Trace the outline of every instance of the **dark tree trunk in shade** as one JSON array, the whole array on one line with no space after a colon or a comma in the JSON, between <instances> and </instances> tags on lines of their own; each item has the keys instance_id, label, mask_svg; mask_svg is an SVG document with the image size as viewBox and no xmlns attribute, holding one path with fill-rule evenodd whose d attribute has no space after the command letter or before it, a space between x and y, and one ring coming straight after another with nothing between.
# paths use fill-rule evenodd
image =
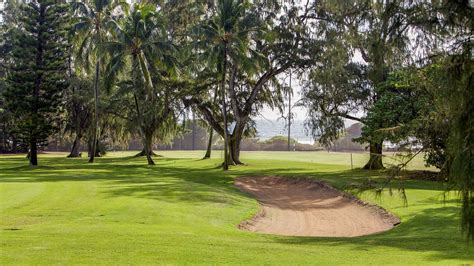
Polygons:
<instances>
[{"instance_id":1,"label":"dark tree trunk in shade","mask_svg":"<svg viewBox=\"0 0 474 266\"><path fill-rule=\"evenodd\" d=\"M211 128L209 132L209 137L206 153L203 158L203 159L207 159L211 158L212 145L213 133L213 129Z\"/></svg>"},{"instance_id":2,"label":"dark tree trunk in shade","mask_svg":"<svg viewBox=\"0 0 474 266\"><path fill-rule=\"evenodd\" d=\"M152 158L153 154L153 131L145 129L143 129L144 134L143 135L143 152L145 157L146 155L148 165L155 165L155 164Z\"/></svg>"},{"instance_id":3,"label":"dark tree trunk in shade","mask_svg":"<svg viewBox=\"0 0 474 266\"><path fill-rule=\"evenodd\" d=\"M102 157L101 151L99 147L99 141L96 141L95 144L96 144L95 155L94 157ZM89 141L88 144L88 157L90 157L92 153L93 146L93 142L91 141Z\"/></svg>"},{"instance_id":4,"label":"dark tree trunk in shade","mask_svg":"<svg viewBox=\"0 0 474 266\"><path fill-rule=\"evenodd\" d=\"M145 141L143 144L144 145L142 151L136 154L135 157L149 156L156 157L160 156L153 151L153 146L152 135L148 134L146 134Z\"/></svg>"},{"instance_id":5,"label":"dark tree trunk in shade","mask_svg":"<svg viewBox=\"0 0 474 266\"><path fill-rule=\"evenodd\" d=\"M80 151L79 153L81 142L81 140L82 136L78 135L76 135L70 154L66 157L71 158L81 157L80 156Z\"/></svg>"},{"instance_id":6,"label":"dark tree trunk in shade","mask_svg":"<svg viewBox=\"0 0 474 266\"><path fill-rule=\"evenodd\" d=\"M99 135L99 123L98 119L99 115L98 104L99 106L99 87L98 89L99 83L100 66L100 62L101 61L97 60L95 68L95 72L94 91L94 133L92 145L89 159L89 163L93 163L94 161L95 156L97 152L98 147L97 147Z\"/></svg>"},{"instance_id":7,"label":"dark tree trunk in shade","mask_svg":"<svg viewBox=\"0 0 474 266\"><path fill-rule=\"evenodd\" d=\"M30 141L30 148L29 157L28 155L29 161L31 166L36 166L38 165L37 156L37 144L35 139L33 137Z\"/></svg>"},{"instance_id":8,"label":"dark tree trunk in shade","mask_svg":"<svg viewBox=\"0 0 474 266\"><path fill-rule=\"evenodd\" d=\"M233 133L230 138L229 146L230 150L230 158L232 163L238 165L244 164L240 161L240 147L243 135L244 127L245 129L245 124L243 125L239 123L234 129Z\"/></svg>"},{"instance_id":9,"label":"dark tree trunk in shade","mask_svg":"<svg viewBox=\"0 0 474 266\"><path fill-rule=\"evenodd\" d=\"M382 159L382 142L378 143L374 142L369 144L370 156L369 160L363 168L366 169L371 170L375 170L384 169L385 167L383 166Z\"/></svg>"}]
</instances>

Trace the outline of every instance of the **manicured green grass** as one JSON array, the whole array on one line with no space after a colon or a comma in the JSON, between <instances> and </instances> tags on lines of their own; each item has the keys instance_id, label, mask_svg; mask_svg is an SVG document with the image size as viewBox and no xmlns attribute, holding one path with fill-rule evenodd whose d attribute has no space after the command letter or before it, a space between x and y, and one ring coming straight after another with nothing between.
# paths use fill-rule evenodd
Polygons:
<instances>
[{"instance_id":1,"label":"manicured green grass","mask_svg":"<svg viewBox=\"0 0 474 266\"><path fill-rule=\"evenodd\" d=\"M371 193L364 193L361 197L389 209L401 218L402 224L390 231L376 235L352 238L285 237L252 233L238 230L236 226L241 220L251 217L258 209L257 201L233 188L233 179L237 176L279 175L284 176L306 176L324 180L338 187L344 187L347 183L361 182L369 178L380 180L382 174L358 170L350 170L349 154L305 153L249 152L241 156L248 165L235 167L224 173L220 168L221 159L200 160L201 152L159 152L167 157L156 159L157 166L147 167L145 158L130 158L131 153L112 153L93 164L88 164L86 159L66 159L63 154L41 155L39 168L31 169L23 156L0 156L0 264L177 264L192 263L235 264L456 264L474 264L474 247L467 244L459 231L459 208L454 196L443 202L443 187L441 183L422 181L405 181L409 206L405 206L396 193L392 198L387 192L379 199ZM364 154L353 155L354 166L362 166ZM421 159L416 159L412 168L422 167Z\"/></svg>"}]
</instances>

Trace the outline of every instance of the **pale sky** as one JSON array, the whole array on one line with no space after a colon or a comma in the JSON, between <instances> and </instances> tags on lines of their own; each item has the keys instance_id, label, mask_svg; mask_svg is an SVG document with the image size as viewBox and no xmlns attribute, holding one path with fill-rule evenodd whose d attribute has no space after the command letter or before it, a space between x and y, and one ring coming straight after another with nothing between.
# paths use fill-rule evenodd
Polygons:
<instances>
[{"instance_id":1,"label":"pale sky","mask_svg":"<svg viewBox=\"0 0 474 266\"><path fill-rule=\"evenodd\" d=\"M301 91L300 82L296 76L297 75L292 75L292 86L293 90L292 101L293 106L297 101L301 99ZM271 120L275 120L281 117L278 110L272 110L266 106L261 113L260 118L263 118ZM307 116L307 108L303 107L293 107L292 110L294 120L305 120ZM359 63L366 64L361 55L360 52L356 51L354 55L352 60ZM345 120L346 127L356 123L355 121L346 119ZM287 104L286 103L285 112L285 116L287 116L288 110ZM280 75L280 79L284 79L285 75L284 73ZM361 114L351 114L357 117L363 116ZM288 82L288 79L285 80Z\"/></svg>"}]
</instances>

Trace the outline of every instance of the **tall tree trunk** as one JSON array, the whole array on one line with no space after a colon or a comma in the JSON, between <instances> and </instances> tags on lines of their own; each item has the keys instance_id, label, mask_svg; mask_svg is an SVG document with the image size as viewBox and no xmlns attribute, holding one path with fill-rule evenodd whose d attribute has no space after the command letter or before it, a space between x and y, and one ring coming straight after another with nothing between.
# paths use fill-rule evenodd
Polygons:
<instances>
[{"instance_id":1,"label":"tall tree trunk","mask_svg":"<svg viewBox=\"0 0 474 266\"><path fill-rule=\"evenodd\" d=\"M233 137L231 138L230 139L229 145L230 151L230 155L229 159L233 161L231 162L236 165L240 165L244 164L240 161L240 147L241 139L240 139Z\"/></svg>"},{"instance_id":2,"label":"tall tree trunk","mask_svg":"<svg viewBox=\"0 0 474 266\"><path fill-rule=\"evenodd\" d=\"M204 155L203 159L207 159L211 158L212 145L213 135L213 130L211 127L209 133L209 138L207 148L206 154Z\"/></svg>"},{"instance_id":3,"label":"tall tree trunk","mask_svg":"<svg viewBox=\"0 0 474 266\"><path fill-rule=\"evenodd\" d=\"M206 159L211 158L212 144L214 130L211 124L210 123L209 139L206 153L203 159ZM218 95L218 89L216 86L214 93L213 103L216 103Z\"/></svg>"},{"instance_id":4,"label":"tall tree trunk","mask_svg":"<svg viewBox=\"0 0 474 266\"><path fill-rule=\"evenodd\" d=\"M145 116L140 110L138 102L138 98L134 95L135 99L136 109L142 124L141 128L142 132L142 136L144 149L147 160L148 165L155 165L155 164L151 156L151 144L152 140L153 132L152 130L147 130L147 124L145 120ZM155 97L153 93L153 86L149 70L144 57L143 52L140 52L136 58L138 62L145 81L145 90L146 92L145 101L149 101L153 102Z\"/></svg>"},{"instance_id":5,"label":"tall tree trunk","mask_svg":"<svg viewBox=\"0 0 474 266\"><path fill-rule=\"evenodd\" d=\"M95 142L96 146L95 153L94 157L102 157L101 152L99 148L99 142L98 140ZM88 141L88 157L90 157L92 153L93 146L93 142L92 141Z\"/></svg>"},{"instance_id":6,"label":"tall tree trunk","mask_svg":"<svg viewBox=\"0 0 474 266\"><path fill-rule=\"evenodd\" d=\"M152 148L152 135L148 134L147 134L145 129L143 129L144 132L143 143L145 155L146 156L148 165L155 165L155 164L151 156Z\"/></svg>"},{"instance_id":7,"label":"tall tree trunk","mask_svg":"<svg viewBox=\"0 0 474 266\"><path fill-rule=\"evenodd\" d=\"M40 94L40 88L42 81L42 73L41 71L36 75L34 90L33 95L34 101L32 122L33 126L37 127L38 121L38 109ZM37 155L37 140L34 132L32 137L30 135L30 150L28 155L29 161L31 166L38 166ZM41 68L44 64L43 59L43 48L42 44L44 43L43 37L42 30L37 33L37 43L36 66ZM46 15L46 5L40 4L40 28L41 30L44 23L44 18Z\"/></svg>"},{"instance_id":8,"label":"tall tree trunk","mask_svg":"<svg viewBox=\"0 0 474 266\"><path fill-rule=\"evenodd\" d=\"M363 168L365 169L374 170L384 169L385 167L383 166L382 157L382 142L372 142L369 144L370 156L369 160Z\"/></svg>"},{"instance_id":9,"label":"tall tree trunk","mask_svg":"<svg viewBox=\"0 0 474 266\"><path fill-rule=\"evenodd\" d=\"M37 156L37 146L36 139L33 137L30 141L30 148L29 157L30 166L36 166L38 165Z\"/></svg>"},{"instance_id":10,"label":"tall tree trunk","mask_svg":"<svg viewBox=\"0 0 474 266\"><path fill-rule=\"evenodd\" d=\"M153 152L153 134L146 133L145 136L145 142L143 143L143 147L142 151L135 155L135 157L139 157L146 156L148 151L148 155L151 156L158 156L157 154Z\"/></svg>"},{"instance_id":11,"label":"tall tree trunk","mask_svg":"<svg viewBox=\"0 0 474 266\"><path fill-rule=\"evenodd\" d=\"M225 88L227 65L227 44L225 44L224 50L224 54L223 58L224 58L222 73L221 87L222 107L223 118L224 132L224 157L223 170L228 170L229 161L228 155L229 157L228 148L228 137L227 118L227 114L226 97Z\"/></svg>"},{"instance_id":12,"label":"tall tree trunk","mask_svg":"<svg viewBox=\"0 0 474 266\"><path fill-rule=\"evenodd\" d=\"M150 153L150 148L147 143L152 143L152 138L153 134L147 134L146 126L145 120L140 108L136 94L134 94L135 107L141 124L140 128L144 150L148 165L155 165Z\"/></svg>"},{"instance_id":13,"label":"tall tree trunk","mask_svg":"<svg viewBox=\"0 0 474 266\"><path fill-rule=\"evenodd\" d=\"M288 92L288 151L292 150L291 149L291 102L292 86L291 81L292 83L291 68L290 71L290 75L289 86L290 88Z\"/></svg>"},{"instance_id":14,"label":"tall tree trunk","mask_svg":"<svg viewBox=\"0 0 474 266\"><path fill-rule=\"evenodd\" d=\"M79 151L80 143L82 136L80 134L76 134L75 140L74 140L72 148L70 154L66 157L70 158L73 158L80 157Z\"/></svg>"},{"instance_id":15,"label":"tall tree trunk","mask_svg":"<svg viewBox=\"0 0 474 266\"><path fill-rule=\"evenodd\" d=\"M196 129L196 124L195 113L193 110L192 117L192 150L195 150L195 145Z\"/></svg>"},{"instance_id":16,"label":"tall tree trunk","mask_svg":"<svg viewBox=\"0 0 474 266\"><path fill-rule=\"evenodd\" d=\"M95 156L97 148L97 145L99 133L99 129L98 112L99 112L98 108L99 98L98 100L99 94L99 87L98 89L99 83L99 79L100 61L98 60L97 59L95 71L94 92L94 99L95 97L94 106L94 120L95 124L92 148L91 153L90 151L89 163L93 163L94 161Z\"/></svg>"},{"instance_id":17,"label":"tall tree trunk","mask_svg":"<svg viewBox=\"0 0 474 266\"><path fill-rule=\"evenodd\" d=\"M232 163L237 165L241 165L243 164L240 160L240 147L245 126L240 125L236 125L236 126L232 135L230 139L230 143L229 144Z\"/></svg>"}]
</instances>

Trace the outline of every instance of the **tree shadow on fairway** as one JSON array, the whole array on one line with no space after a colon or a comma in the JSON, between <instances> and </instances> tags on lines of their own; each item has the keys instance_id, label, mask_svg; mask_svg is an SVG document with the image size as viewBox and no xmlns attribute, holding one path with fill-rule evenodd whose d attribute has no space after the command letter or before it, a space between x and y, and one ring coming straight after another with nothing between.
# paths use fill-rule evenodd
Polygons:
<instances>
[{"instance_id":1,"label":"tree shadow on fairway","mask_svg":"<svg viewBox=\"0 0 474 266\"><path fill-rule=\"evenodd\" d=\"M322 171L318 168L322 165L314 164L314 168L304 167L298 168L294 167L280 168L270 168L262 170L256 169L250 169L248 172L244 170L240 172L240 175L257 176L271 175L285 177L294 177L313 178L327 183L339 189L344 190L349 189L349 185L359 185L370 180L372 182L376 182L373 184L384 184L387 179L386 173L382 171L373 171L360 169L348 170L338 170ZM385 186L386 189L392 189L397 190L400 185L407 189L432 190L439 191L443 191L445 188L442 182L418 180L395 180Z\"/></svg>"},{"instance_id":2,"label":"tree shadow on fairway","mask_svg":"<svg viewBox=\"0 0 474 266\"><path fill-rule=\"evenodd\" d=\"M242 196L248 198L253 198L236 190L233 185L233 179L238 176L278 175L285 176L304 176L322 179L334 184L339 185L349 182L356 182L364 178L365 171L356 171L354 175L344 171L334 173L318 172L306 173L307 169L293 168L278 168L263 170L241 169L224 173L219 169L210 168L206 169L192 169L181 165L177 167L161 167L156 169L160 174L148 183L144 180L137 180L138 182L132 185L129 180L121 180L115 181L107 192L110 197L123 196L131 196L152 199L169 202L179 202L186 201L204 205L210 202L217 203L231 204L235 201L242 200ZM300 237L268 237L274 242L299 245L307 245L316 244L350 246L357 250L369 250L374 247L385 246L411 252L430 252L430 257L433 261L443 259L457 259L470 260L474 259L474 249L462 243L463 239L459 229L459 207L452 207L452 199L445 202L451 206L443 205L437 196L431 196L425 199L410 202L410 196L408 200L408 206L416 208L428 205L439 204L439 207L426 209L419 211L412 211L413 215L406 215L401 224L392 230L381 234L354 238L322 238ZM404 184L407 189L438 191L442 194L442 185L436 182L408 180ZM287 175L288 172L298 173L294 175ZM403 208L403 204L400 200L400 208Z\"/></svg>"},{"instance_id":3,"label":"tree shadow on fairway","mask_svg":"<svg viewBox=\"0 0 474 266\"><path fill-rule=\"evenodd\" d=\"M361 182L369 177L374 180L382 180L380 173L358 170L334 171L339 166L302 163L292 167L283 167L278 163L261 166L257 164L252 167L232 167L231 171L223 172L219 166L221 161L217 159L206 160L190 159L158 158L157 165L150 167L145 165L143 158L129 157L112 158L108 157L98 158L96 163L88 164L86 158L72 159L53 157L46 157L42 159L43 164L36 168L30 168L26 165L17 165L21 163L28 163L24 158L10 158L6 159L16 166L6 169L0 173L0 182L53 182L76 181L107 181L106 193L109 197L120 196L130 196L174 202L178 201L209 202L227 203L243 195L233 185L233 178L240 176L258 176L269 175L293 177L310 177L326 181L335 187L342 188L345 184ZM427 186L418 182L407 182L407 188L437 189L433 186ZM329 171L318 171L322 167L326 167Z\"/></svg>"},{"instance_id":4,"label":"tree shadow on fairway","mask_svg":"<svg viewBox=\"0 0 474 266\"><path fill-rule=\"evenodd\" d=\"M233 167L227 172L223 172L219 166L221 161L217 159L206 160L161 158L156 160L157 166L147 167L144 158L98 158L96 163L88 164L86 158L72 159L53 157L42 158L38 168L28 168L26 159L14 157L0 159L0 182L23 183L48 182L77 182L100 181L101 193L106 197L132 197L173 203L183 202L198 206L197 212L208 204L225 204L232 206L253 200L252 197L241 192L232 185L236 176L264 176L307 177L325 181L336 187L341 188L350 183L360 183L368 178L381 182L385 180L382 172L372 172L361 170L339 170L339 166L292 162L291 164L269 161L249 161L249 166ZM259 240L296 245L325 245L344 246L363 251L376 247L389 247L409 252L430 252L429 256L434 260L447 259L459 259L470 260L474 259L474 249L466 245L459 231L459 211L450 199L445 205L429 191L442 193L443 187L440 183L429 181L407 180L403 185L408 190L421 190L427 192L429 196L417 200L415 205L408 196L408 206L415 208L402 218L402 224L390 231L376 235L353 238L322 238L266 236L255 238Z\"/></svg>"},{"instance_id":5,"label":"tree shadow on fairway","mask_svg":"<svg viewBox=\"0 0 474 266\"><path fill-rule=\"evenodd\" d=\"M132 178L116 180L109 185L106 192L109 197L124 196L130 196L169 202L180 202L187 201L195 204L204 203L224 203L231 204L233 200L237 200L239 196L238 191L232 186L233 180L230 176L222 175L222 170L218 169L210 169L204 172L198 169L190 169L178 167L171 167L162 166L153 170L147 175L143 175L139 178L131 179Z\"/></svg>"},{"instance_id":6,"label":"tree shadow on fairway","mask_svg":"<svg viewBox=\"0 0 474 266\"><path fill-rule=\"evenodd\" d=\"M319 245L342 246L349 247L357 251L368 251L374 248L383 246L400 249L401 252L430 252L428 258L437 261L444 259L459 259L469 261L474 260L474 246L468 244L466 240L462 238L459 227L459 208L453 207L441 207L437 208L432 208L417 212L415 216L407 220L403 220L401 224L389 231L378 234L366 236L350 238L285 237L268 237L266 241L296 245Z\"/></svg>"},{"instance_id":7,"label":"tree shadow on fairway","mask_svg":"<svg viewBox=\"0 0 474 266\"><path fill-rule=\"evenodd\" d=\"M239 197L238 190L232 186L232 175L223 173L222 169L214 167L217 163L211 160L197 166L193 165L198 159L186 159L160 158L156 160L157 166L147 166L142 158L128 157L126 158L99 158L95 164L89 164L84 160L73 160L62 158L43 158L44 165L33 169L26 165L15 166L6 169L0 173L0 182L9 183L61 182L103 181L104 193L107 197L129 196L169 202L180 202L187 201L195 203L230 203L234 198ZM13 165L19 162L25 163L22 158L9 158L14 160Z\"/></svg>"}]
</instances>

